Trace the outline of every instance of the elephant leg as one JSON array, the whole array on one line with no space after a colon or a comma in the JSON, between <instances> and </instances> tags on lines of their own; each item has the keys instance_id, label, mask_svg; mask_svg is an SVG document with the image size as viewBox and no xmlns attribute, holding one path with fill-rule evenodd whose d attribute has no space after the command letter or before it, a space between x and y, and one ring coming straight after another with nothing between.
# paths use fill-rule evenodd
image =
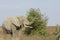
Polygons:
<instances>
[{"instance_id":1,"label":"elephant leg","mask_svg":"<svg viewBox=\"0 0 60 40\"><path fill-rule=\"evenodd\" d=\"M19 35L17 30L13 30L13 33L12 40L19 40Z\"/></svg>"}]
</instances>

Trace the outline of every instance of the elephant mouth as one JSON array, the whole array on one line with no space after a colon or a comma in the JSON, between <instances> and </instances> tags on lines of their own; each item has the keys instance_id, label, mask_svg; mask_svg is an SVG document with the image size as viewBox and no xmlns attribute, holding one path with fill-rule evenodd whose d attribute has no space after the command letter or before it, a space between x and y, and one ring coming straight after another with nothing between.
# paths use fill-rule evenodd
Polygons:
<instances>
[{"instance_id":1,"label":"elephant mouth","mask_svg":"<svg viewBox=\"0 0 60 40\"><path fill-rule=\"evenodd\" d=\"M24 26L24 24L23 24L19 26L17 26L17 25L13 23L11 24L15 26L14 27L17 29L15 30L19 30L23 27L21 26ZM32 28L33 28L31 24L30 25L26 24L25 24L27 27Z\"/></svg>"},{"instance_id":2,"label":"elephant mouth","mask_svg":"<svg viewBox=\"0 0 60 40\"><path fill-rule=\"evenodd\" d=\"M16 29L16 30L20 30L21 29L21 25L19 26L18 26L13 23L12 23Z\"/></svg>"}]
</instances>

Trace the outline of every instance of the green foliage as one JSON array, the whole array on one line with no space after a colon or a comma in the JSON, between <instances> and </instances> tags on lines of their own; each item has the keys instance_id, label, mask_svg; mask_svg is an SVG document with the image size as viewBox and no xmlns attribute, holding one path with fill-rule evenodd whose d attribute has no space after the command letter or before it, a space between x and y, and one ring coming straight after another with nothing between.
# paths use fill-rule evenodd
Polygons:
<instances>
[{"instance_id":1,"label":"green foliage","mask_svg":"<svg viewBox=\"0 0 60 40\"><path fill-rule=\"evenodd\" d=\"M39 9L32 9L32 8L28 11L27 18L30 22L32 21L33 22L32 27L34 28L26 28L25 33L27 34L31 34L32 35L38 33L41 35L45 36L46 30L47 20L48 20L46 16L41 13ZM36 20L33 19L37 18L36 19Z\"/></svg>"},{"instance_id":2,"label":"green foliage","mask_svg":"<svg viewBox=\"0 0 60 40\"><path fill-rule=\"evenodd\" d=\"M55 33L55 35L58 35L60 32L60 25L57 25Z\"/></svg>"}]
</instances>

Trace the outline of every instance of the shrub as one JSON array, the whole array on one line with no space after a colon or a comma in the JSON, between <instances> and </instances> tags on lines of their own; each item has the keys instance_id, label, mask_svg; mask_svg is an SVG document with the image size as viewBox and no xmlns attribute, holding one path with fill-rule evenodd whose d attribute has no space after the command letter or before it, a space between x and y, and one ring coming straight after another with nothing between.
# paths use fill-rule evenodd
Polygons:
<instances>
[{"instance_id":1,"label":"shrub","mask_svg":"<svg viewBox=\"0 0 60 40\"><path fill-rule=\"evenodd\" d=\"M44 35L45 37L46 32L46 28L48 17L47 19L47 15L46 17L45 15L41 13L39 9L35 9L31 8L28 12L27 15L27 19L31 22L32 21L33 22L32 27L34 28L26 28L25 32L27 35L31 34L32 35L38 33L41 35ZM36 18L36 20L34 20L32 19Z\"/></svg>"}]
</instances>

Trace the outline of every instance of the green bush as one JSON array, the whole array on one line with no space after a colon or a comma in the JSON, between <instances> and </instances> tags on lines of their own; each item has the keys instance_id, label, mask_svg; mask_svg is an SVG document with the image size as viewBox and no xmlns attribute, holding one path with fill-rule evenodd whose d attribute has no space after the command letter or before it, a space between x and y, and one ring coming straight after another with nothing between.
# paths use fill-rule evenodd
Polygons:
<instances>
[{"instance_id":1,"label":"green bush","mask_svg":"<svg viewBox=\"0 0 60 40\"><path fill-rule=\"evenodd\" d=\"M60 34L60 25L57 24L55 33L53 34L57 35Z\"/></svg>"},{"instance_id":2,"label":"green bush","mask_svg":"<svg viewBox=\"0 0 60 40\"><path fill-rule=\"evenodd\" d=\"M27 19L31 22L32 20L33 24L31 26L34 28L26 28L25 33L26 34L31 35L35 35L33 34L39 33L41 35L45 35L46 31L47 20L48 20L47 16L45 16L45 15L41 13L39 9L35 9L31 8L28 12L27 15ZM37 18L36 19L36 20L33 19Z\"/></svg>"}]
</instances>

